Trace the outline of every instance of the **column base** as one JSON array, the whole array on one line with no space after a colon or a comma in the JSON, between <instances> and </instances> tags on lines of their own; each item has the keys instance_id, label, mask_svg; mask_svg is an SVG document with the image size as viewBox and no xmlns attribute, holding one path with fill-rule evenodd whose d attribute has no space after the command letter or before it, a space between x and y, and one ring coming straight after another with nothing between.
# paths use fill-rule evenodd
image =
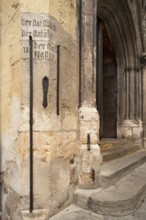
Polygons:
<instances>
[{"instance_id":1,"label":"column base","mask_svg":"<svg viewBox=\"0 0 146 220\"><path fill-rule=\"evenodd\" d=\"M101 162L100 149L99 145L91 145L90 148L91 146L90 150L88 150L86 145L81 145L80 150L80 158L79 182L79 188L86 189L93 189L99 187L99 182L100 164Z\"/></svg>"},{"instance_id":2,"label":"column base","mask_svg":"<svg viewBox=\"0 0 146 220\"><path fill-rule=\"evenodd\" d=\"M100 167L101 161L100 148L98 144L99 140L99 115L97 109L92 107L82 107L79 111L80 132L80 139L79 160L79 173L78 184L79 188L86 189L90 189L97 188L99 185L99 179Z\"/></svg>"},{"instance_id":3,"label":"column base","mask_svg":"<svg viewBox=\"0 0 146 220\"><path fill-rule=\"evenodd\" d=\"M118 129L118 137L121 138L126 138L126 139L131 141L135 144L141 145L142 147L142 130L143 132L142 121L140 120L137 121L133 120L124 120L122 124Z\"/></svg>"}]
</instances>

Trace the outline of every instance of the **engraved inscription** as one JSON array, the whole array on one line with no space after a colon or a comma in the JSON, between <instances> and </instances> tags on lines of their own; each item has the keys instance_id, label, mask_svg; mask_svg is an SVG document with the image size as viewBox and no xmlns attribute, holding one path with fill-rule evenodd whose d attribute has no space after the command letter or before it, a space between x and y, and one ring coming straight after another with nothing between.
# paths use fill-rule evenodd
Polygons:
<instances>
[{"instance_id":1,"label":"engraved inscription","mask_svg":"<svg viewBox=\"0 0 146 220\"><path fill-rule=\"evenodd\" d=\"M57 27L52 17L46 16L48 15L39 14L27 13L23 13L21 17L21 30L22 50L22 57L25 58L29 58L29 36L32 36L33 40L33 57L36 59L46 59L50 61L55 61L56 59L56 41Z\"/></svg>"}]
</instances>

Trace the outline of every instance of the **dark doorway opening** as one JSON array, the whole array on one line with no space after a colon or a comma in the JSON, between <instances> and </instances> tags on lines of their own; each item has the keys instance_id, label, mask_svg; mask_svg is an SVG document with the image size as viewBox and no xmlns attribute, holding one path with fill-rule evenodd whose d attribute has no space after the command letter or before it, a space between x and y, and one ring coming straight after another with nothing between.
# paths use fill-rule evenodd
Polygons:
<instances>
[{"instance_id":1,"label":"dark doorway opening","mask_svg":"<svg viewBox=\"0 0 146 220\"><path fill-rule=\"evenodd\" d=\"M117 70L116 57L114 49L112 45L111 40L105 25L104 24L101 20L98 20L98 30L97 37L98 35L97 56L97 107L99 111L100 117L100 137L103 138L116 138L117 136Z\"/></svg>"}]
</instances>

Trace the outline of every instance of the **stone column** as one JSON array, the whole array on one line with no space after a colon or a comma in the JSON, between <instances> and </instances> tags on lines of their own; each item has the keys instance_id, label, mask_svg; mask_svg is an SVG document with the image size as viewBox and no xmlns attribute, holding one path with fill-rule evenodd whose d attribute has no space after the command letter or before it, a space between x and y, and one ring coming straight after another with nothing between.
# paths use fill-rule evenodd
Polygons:
<instances>
[{"instance_id":1,"label":"stone column","mask_svg":"<svg viewBox=\"0 0 146 220\"><path fill-rule=\"evenodd\" d=\"M97 8L97 4L95 0L82 0L82 9L81 14L82 12L81 21L81 35L82 39L81 44L81 61L82 65L81 72L81 99L82 105L85 105L89 107L91 106L95 106L95 94L96 82L95 84L96 78L96 26L97 14L96 10Z\"/></svg>"},{"instance_id":2,"label":"stone column","mask_svg":"<svg viewBox=\"0 0 146 220\"><path fill-rule=\"evenodd\" d=\"M146 147L146 66L144 66L143 71L143 145L145 149Z\"/></svg>"},{"instance_id":3,"label":"stone column","mask_svg":"<svg viewBox=\"0 0 146 220\"><path fill-rule=\"evenodd\" d=\"M100 157L100 149L98 145L99 137L99 116L96 107L96 31L97 9L97 0L82 0L81 3L81 23L80 21L81 27L81 61L80 59L81 65L81 107L79 110L80 141L79 170L79 186L82 188L96 188L99 184L99 179Z\"/></svg>"},{"instance_id":4,"label":"stone column","mask_svg":"<svg viewBox=\"0 0 146 220\"><path fill-rule=\"evenodd\" d=\"M141 90L141 72L139 68L132 67L125 69L125 113L125 117L122 122L120 127L118 129L118 137L123 138L125 138L140 146L142 146L142 141L141 143L142 137L142 130L141 111L141 95L142 97Z\"/></svg>"},{"instance_id":5,"label":"stone column","mask_svg":"<svg viewBox=\"0 0 146 220\"><path fill-rule=\"evenodd\" d=\"M142 28L143 40L144 47L143 49L143 53L141 55L142 66L142 70L143 76L142 74L142 79L143 85L142 83L143 97L143 107L142 105L143 116L142 120L143 124L143 147L146 148L146 52L145 54L146 50L146 13L144 9L145 9L146 1L144 1L142 6L143 8L143 10L141 12Z\"/></svg>"}]
</instances>

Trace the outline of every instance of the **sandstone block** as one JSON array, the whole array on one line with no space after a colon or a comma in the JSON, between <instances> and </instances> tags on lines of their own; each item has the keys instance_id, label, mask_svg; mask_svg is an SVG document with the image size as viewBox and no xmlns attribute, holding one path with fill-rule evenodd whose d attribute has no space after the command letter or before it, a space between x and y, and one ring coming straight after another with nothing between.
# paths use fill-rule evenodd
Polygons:
<instances>
[{"instance_id":1,"label":"sandstone block","mask_svg":"<svg viewBox=\"0 0 146 220\"><path fill-rule=\"evenodd\" d=\"M98 186L99 184L99 174L101 159L100 153L100 149L98 145L91 145L91 149L89 150L87 149L87 145L81 145L80 150L79 174L79 186L82 188L93 188Z\"/></svg>"}]
</instances>

